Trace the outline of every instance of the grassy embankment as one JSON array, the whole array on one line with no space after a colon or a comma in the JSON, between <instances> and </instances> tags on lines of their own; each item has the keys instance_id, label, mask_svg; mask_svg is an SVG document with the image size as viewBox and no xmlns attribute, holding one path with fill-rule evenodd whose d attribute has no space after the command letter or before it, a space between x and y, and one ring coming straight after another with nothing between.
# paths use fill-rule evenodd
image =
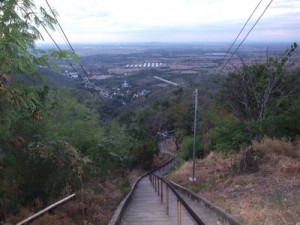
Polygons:
<instances>
[{"instance_id":1,"label":"grassy embankment","mask_svg":"<svg viewBox=\"0 0 300 225\"><path fill-rule=\"evenodd\" d=\"M297 140L292 143L284 139L280 140L265 138L260 142L253 141L252 146L255 151L256 159L258 166L258 171L249 173L239 173L238 171L241 154L235 154L225 155L220 153L212 152L205 158L196 161L196 183L190 183L188 179L192 171L192 162L190 161L184 163L168 177L175 182L190 189L231 214L243 224L250 225L264 225L277 224L294 225L300 223L300 139L298 136Z\"/></svg>"}]
</instances>

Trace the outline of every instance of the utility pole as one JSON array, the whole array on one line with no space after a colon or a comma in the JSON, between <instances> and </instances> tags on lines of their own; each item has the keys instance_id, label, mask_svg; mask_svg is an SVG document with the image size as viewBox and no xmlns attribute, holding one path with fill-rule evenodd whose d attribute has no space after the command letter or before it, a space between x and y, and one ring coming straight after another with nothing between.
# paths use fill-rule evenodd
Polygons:
<instances>
[{"instance_id":1,"label":"utility pole","mask_svg":"<svg viewBox=\"0 0 300 225\"><path fill-rule=\"evenodd\" d=\"M194 119L194 132L193 149L193 162L192 177L191 177L188 179L192 182L196 181L195 174L195 161L196 145L197 128L198 118L197 120L198 108L198 89L195 89L195 94L194 92L195 98L195 102Z\"/></svg>"}]
</instances>

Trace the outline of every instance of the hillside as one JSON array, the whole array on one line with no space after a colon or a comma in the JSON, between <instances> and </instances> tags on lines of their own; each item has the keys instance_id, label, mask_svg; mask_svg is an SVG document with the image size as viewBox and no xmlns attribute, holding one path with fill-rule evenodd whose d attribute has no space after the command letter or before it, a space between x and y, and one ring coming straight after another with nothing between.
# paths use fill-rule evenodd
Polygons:
<instances>
[{"instance_id":1,"label":"hillside","mask_svg":"<svg viewBox=\"0 0 300 225\"><path fill-rule=\"evenodd\" d=\"M188 178L192 172L192 161L184 162L178 169L168 176L170 179L190 189L231 214L243 224L250 225L265 225L269 224L280 225L292 225L299 224L300 220L300 137L292 143L281 140L264 139L262 143L253 142L257 159L258 169L256 172L241 173L237 172L241 158L241 154L224 155L220 153L212 152L204 159L196 161L195 175L197 180L196 183L189 183Z\"/></svg>"},{"instance_id":2,"label":"hillside","mask_svg":"<svg viewBox=\"0 0 300 225\"><path fill-rule=\"evenodd\" d=\"M51 88L56 89L63 87L67 87L72 88L81 87L80 80L61 75L49 70L50 69L43 68L39 68L39 72L42 74L45 84L51 87Z\"/></svg>"},{"instance_id":3,"label":"hillside","mask_svg":"<svg viewBox=\"0 0 300 225\"><path fill-rule=\"evenodd\" d=\"M90 225L95 224L104 225L108 224L117 207L129 191L134 182L145 172L142 168L138 168L126 172L126 176L122 177L117 174L111 174L110 179L105 179L95 178L91 181L85 184L83 188L76 193L77 197L74 201L69 202L38 218L30 223L33 225L50 225L54 224L69 225ZM17 215L11 216L8 220L9 224L15 224L35 213L33 209L27 208L23 208ZM154 157L152 165L153 168L160 166L170 160L170 156L166 154L159 154Z\"/></svg>"}]
</instances>

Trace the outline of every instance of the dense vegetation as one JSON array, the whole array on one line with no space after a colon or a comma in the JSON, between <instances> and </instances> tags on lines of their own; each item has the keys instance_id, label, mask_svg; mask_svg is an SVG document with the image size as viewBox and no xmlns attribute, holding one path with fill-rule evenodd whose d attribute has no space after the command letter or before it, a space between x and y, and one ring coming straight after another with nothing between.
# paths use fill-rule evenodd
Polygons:
<instances>
[{"instance_id":1,"label":"dense vegetation","mask_svg":"<svg viewBox=\"0 0 300 225\"><path fill-rule=\"evenodd\" d=\"M51 69L56 68L55 61L63 59L78 62L77 56L67 51L43 51L36 48L34 42L42 37L39 31L40 26L52 28L56 21L44 8L36 9L31 0L7 0L0 4L1 9L0 34L0 183L0 219L4 220L9 214L17 213L20 208L27 207L38 209L47 205L52 199L57 199L81 188L82 184L96 177L107 178L113 174L125 175L126 171L141 165L145 170L150 169L154 155L157 151L155 140L158 131L173 131L177 146L181 148L180 157L187 161L191 156L193 128L193 94L191 89L174 88L164 94L158 93L159 97L147 98L147 104L142 103L131 108L124 109L110 101L101 101L91 93L76 89L60 88L52 89L47 85L31 86L22 84L21 79L33 80L44 77L38 70L38 66L47 66ZM197 154L198 158L213 150L226 152L239 151L254 139L259 140L266 136L292 139L299 134L300 124L299 103L300 83L299 68L289 69L287 62L296 50L298 44L294 44L280 58L267 57L266 61L255 65L246 65L220 79L212 75L205 78L205 85L201 86L199 91L200 103ZM215 78L222 82L215 83Z\"/></svg>"},{"instance_id":2,"label":"dense vegetation","mask_svg":"<svg viewBox=\"0 0 300 225\"><path fill-rule=\"evenodd\" d=\"M16 1L8 0L0 4L1 10L0 35L0 116L1 120L0 133L0 214L1 221L10 214L17 213L21 207L29 207L33 209L38 209L47 205L51 200L60 198L82 187L82 182L86 182L95 176L104 178L115 172L120 175L127 170L137 166L138 162L148 169L156 149L154 143L139 128L134 122L129 122L126 126L116 122L107 122L105 126L100 126L100 110L102 103L90 93L63 88L54 90L44 85L31 86L20 81L25 79L31 81L44 78L38 71L38 66L47 66L51 69L56 68L54 60L61 59L76 61L76 55L69 52L53 51L45 52L36 48L34 42L42 38L38 28L41 26L51 28L56 23L55 19L42 8L37 9L31 0ZM37 83L43 83L40 79Z\"/></svg>"}]
</instances>

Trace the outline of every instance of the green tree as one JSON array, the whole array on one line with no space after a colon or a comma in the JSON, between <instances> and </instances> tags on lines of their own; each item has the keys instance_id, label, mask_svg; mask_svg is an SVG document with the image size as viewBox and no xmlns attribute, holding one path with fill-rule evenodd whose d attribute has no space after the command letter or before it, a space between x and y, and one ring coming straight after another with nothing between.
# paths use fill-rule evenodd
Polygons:
<instances>
[{"instance_id":1,"label":"green tree","mask_svg":"<svg viewBox=\"0 0 300 225\"><path fill-rule=\"evenodd\" d=\"M52 141L50 142L37 142L31 143L27 148L18 149L6 146L10 152L3 157L2 162L5 169L0 171L0 190L1 206L0 210L6 213L13 213L17 212L20 206L41 207L38 203L39 201L43 207L47 205L50 198L59 198L74 191L79 187L82 174L83 173L80 155L77 149L64 142L58 141Z\"/></svg>"},{"instance_id":2,"label":"green tree","mask_svg":"<svg viewBox=\"0 0 300 225\"><path fill-rule=\"evenodd\" d=\"M298 74L287 72L286 67L288 60L296 50L298 44L294 43L289 50L286 51L283 56L277 59L273 57L267 57L266 62L249 66L245 65L242 67L240 71L229 73L229 74L223 85L221 95L221 101L224 102L229 110L247 130L255 136L259 137L264 134L264 127L266 124L266 119L276 115L282 109L291 109L296 106L294 104L300 90L299 79Z\"/></svg>"},{"instance_id":3,"label":"green tree","mask_svg":"<svg viewBox=\"0 0 300 225\"><path fill-rule=\"evenodd\" d=\"M48 135L34 136L38 133L36 129L38 127L40 131L45 131L46 124L40 124L36 127L36 122L40 120L42 111L45 111L45 98L49 90L47 87L28 87L21 85L19 81L23 79L34 79L40 76L38 72L38 66L47 66L52 69L57 68L55 60L60 59L73 60L77 60L76 55L66 51L51 51L47 52L36 48L35 41L43 39L39 28L53 29L56 22L54 18L42 7L37 7L32 0L5 0L0 2L0 114L0 197L1 201L0 206L0 210L6 207L6 211L17 210L19 204L26 204L25 196L29 193L30 189L29 181L32 177L39 178L38 174L31 170L26 163L30 161L29 165L36 165L47 171L47 163L50 168L57 168L51 172L67 171L58 166L64 163L68 163L68 158L63 163L63 155L59 154L58 161L55 161L56 154L49 155L49 160L39 156L33 158L27 145L30 140L39 141ZM56 185L55 191L58 191L66 185L65 181L70 177L66 174L62 179L57 179L59 185ZM46 147L56 149L58 153L62 153L67 154L66 148L62 147L54 147L55 143L48 143ZM50 170L49 173L45 172L45 180L56 175L50 176ZM33 153L39 155L41 149L37 148ZM38 191L31 196L33 197L39 197ZM40 183L43 186L48 182L44 181ZM29 176L24 176L25 172ZM49 197L54 196L49 193ZM4 200L8 200L4 205ZM27 185L28 189L23 187ZM32 201L31 197L27 199ZM27 137L25 140L23 135Z\"/></svg>"},{"instance_id":4,"label":"green tree","mask_svg":"<svg viewBox=\"0 0 300 225\"><path fill-rule=\"evenodd\" d=\"M95 109L88 107L79 101L77 97L74 94L72 90L68 89L60 89L55 91L51 91L48 96L47 99L48 108L51 108L44 113L51 121L52 125L47 128L51 131L50 138L55 139L63 140L71 144L80 150L84 155L88 150L89 148L93 148L97 142L103 134L103 130L99 127L99 117Z\"/></svg>"},{"instance_id":5,"label":"green tree","mask_svg":"<svg viewBox=\"0 0 300 225\"><path fill-rule=\"evenodd\" d=\"M193 158L193 136L185 136L182 141L181 146L180 152L179 154L181 158L185 160L189 160ZM199 149L200 145L198 143L197 148L196 157L199 157L200 154L198 153L200 152Z\"/></svg>"},{"instance_id":6,"label":"green tree","mask_svg":"<svg viewBox=\"0 0 300 225\"><path fill-rule=\"evenodd\" d=\"M1 122L5 124L6 128L9 128L11 118L10 114L18 110L25 110L30 113L38 112L40 106L39 97L35 91L31 88L22 87L17 82L19 76L24 76L28 79L33 79L39 76L38 70L38 66L47 66L51 68L57 68L54 63L56 59L77 60L76 55L66 51L51 51L47 52L36 48L35 41L43 39L39 27L54 29L56 21L44 8L36 6L32 0L6 0L0 3L0 13L1 15L0 26L0 108ZM3 141L9 133L2 130L0 141Z\"/></svg>"},{"instance_id":7,"label":"green tree","mask_svg":"<svg viewBox=\"0 0 300 225\"><path fill-rule=\"evenodd\" d=\"M229 153L227 152L237 151L250 144L251 135L247 131L243 126L242 124L238 122L235 118L225 117L224 118L220 118L216 121L214 121L214 127L210 129L211 141L211 145L212 149L219 151Z\"/></svg>"}]
</instances>

